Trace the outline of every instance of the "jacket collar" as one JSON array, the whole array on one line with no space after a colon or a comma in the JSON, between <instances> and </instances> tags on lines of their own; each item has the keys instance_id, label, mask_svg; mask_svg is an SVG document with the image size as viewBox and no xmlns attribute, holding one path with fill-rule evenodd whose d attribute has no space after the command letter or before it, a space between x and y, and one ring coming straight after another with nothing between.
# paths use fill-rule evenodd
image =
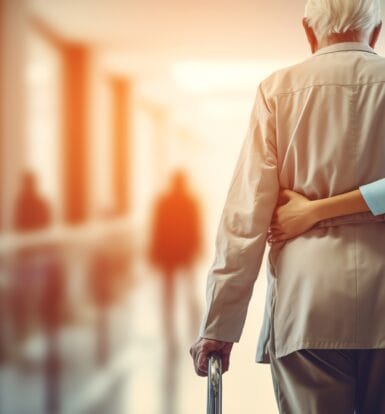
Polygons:
<instances>
[{"instance_id":1,"label":"jacket collar","mask_svg":"<svg viewBox=\"0 0 385 414\"><path fill-rule=\"evenodd\" d=\"M374 51L375 50L366 44L361 42L343 42L339 43L336 43L322 48L313 54L313 56L317 56L319 55L337 52L346 51L362 51L374 54L378 54Z\"/></svg>"}]
</instances>

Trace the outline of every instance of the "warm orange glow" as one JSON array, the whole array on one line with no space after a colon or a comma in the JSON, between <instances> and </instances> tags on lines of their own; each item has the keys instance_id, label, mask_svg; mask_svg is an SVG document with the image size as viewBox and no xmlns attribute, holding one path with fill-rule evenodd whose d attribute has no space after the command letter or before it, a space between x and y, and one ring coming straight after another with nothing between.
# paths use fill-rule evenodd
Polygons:
<instances>
[{"instance_id":1,"label":"warm orange glow","mask_svg":"<svg viewBox=\"0 0 385 414\"><path fill-rule=\"evenodd\" d=\"M172 72L174 78L177 86L189 93L203 93L219 91L222 93L234 91L237 92L250 89L250 85L257 85L260 80L266 77L274 71L288 64L288 62L276 61L221 62L199 61L184 61L175 63Z\"/></svg>"}]
</instances>

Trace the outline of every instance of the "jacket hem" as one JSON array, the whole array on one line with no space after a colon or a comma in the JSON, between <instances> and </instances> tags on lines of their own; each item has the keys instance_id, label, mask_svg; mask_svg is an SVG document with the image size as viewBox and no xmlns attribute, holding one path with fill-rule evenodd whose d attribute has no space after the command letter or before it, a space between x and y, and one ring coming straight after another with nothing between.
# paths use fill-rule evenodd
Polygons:
<instances>
[{"instance_id":1,"label":"jacket hem","mask_svg":"<svg viewBox=\"0 0 385 414\"><path fill-rule=\"evenodd\" d=\"M303 340L296 343L292 345L288 345L284 347L276 346L276 358L280 358L285 356L293 352L297 351L301 349L385 349L385 339L378 341L374 343L370 343L357 341L330 341L308 340Z\"/></svg>"}]
</instances>

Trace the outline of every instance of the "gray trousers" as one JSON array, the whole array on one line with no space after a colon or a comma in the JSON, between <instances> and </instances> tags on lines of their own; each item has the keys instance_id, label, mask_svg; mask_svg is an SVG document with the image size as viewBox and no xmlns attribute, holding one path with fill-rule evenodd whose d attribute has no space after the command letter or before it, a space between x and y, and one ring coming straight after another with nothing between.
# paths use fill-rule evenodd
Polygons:
<instances>
[{"instance_id":1,"label":"gray trousers","mask_svg":"<svg viewBox=\"0 0 385 414\"><path fill-rule=\"evenodd\" d=\"M385 414L385 349L349 349L306 349L297 351L276 360L273 350L269 349L274 390L280 414Z\"/></svg>"}]
</instances>

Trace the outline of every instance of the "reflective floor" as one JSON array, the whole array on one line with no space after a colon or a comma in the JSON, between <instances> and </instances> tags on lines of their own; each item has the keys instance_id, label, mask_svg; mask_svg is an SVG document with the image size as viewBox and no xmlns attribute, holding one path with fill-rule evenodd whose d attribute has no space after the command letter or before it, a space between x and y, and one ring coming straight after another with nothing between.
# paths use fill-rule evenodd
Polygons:
<instances>
[{"instance_id":1,"label":"reflective floor","mask_svg":"<svg viewBox=\"0 0 385 414\"><path fill-rule=\"evenodd\" d=\"M174 318L176 326L176 344L173 350L168 350L162 329L161 290L159 275L150 270L145 263L138 260L135 266L135 284L127 297L108 311L108 343L104 344L105 349L103 358L96 340L95 327L85 316L83 323L75 326L62 328L57 338L59 359L56 364L47 365L48 342L43 336L35 335L29 338L18 351L17 361L2 363L0 370L0 413L5 414L75 414L79 413L94 414L193 414L205 412L206 396L206 380L195 376L188 350L191 340L187 322L189 317L186 305L186 292L183 277L178 278ZM253 364L255 345L261 317L264 293L263 275L258 282L241 343L235 346L231 363L231 370L224 378L224 412L276 413L270 376L268 366ZM196 290L198 297L203 296L205 276L199 278ZM203 264L196 272L203 276L207 269Z\"/></svg>"}]
</instances>

